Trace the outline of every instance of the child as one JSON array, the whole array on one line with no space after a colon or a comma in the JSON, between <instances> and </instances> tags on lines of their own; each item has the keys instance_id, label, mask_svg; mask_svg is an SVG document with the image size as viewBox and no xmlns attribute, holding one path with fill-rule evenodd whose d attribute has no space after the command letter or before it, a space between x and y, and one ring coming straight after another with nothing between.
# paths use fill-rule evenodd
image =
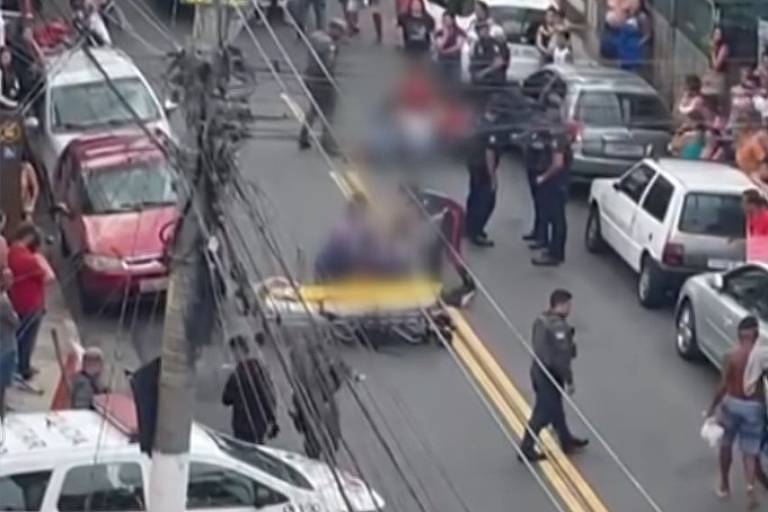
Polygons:
<instances>
[{"instance_id":1,"label":"child","mask_svg":"<svg viewBox=\"0 0 768 512\"><path fill-rule=\"evenodd\" d=\"M81 370L73 379L71 391L71 408L76 409L91 409L93 399L96 395L108 393L110 389L102 382L102 376L104 368L104 364L102 352L99 348L93 347L89 347L83 356Z\"/></svg>"},{"instance_id":2,"label":"child","mask_svg":"<svg viewBox=\"0 0 768 512\"><path fill-rule=\"evenodd\" d=\"M555 41L555 46L552 51L553 63L559 65L573 63L573 51L570 38L570 33L567 31L559 31L556 36Z\"/></svg>"}]
</instances>

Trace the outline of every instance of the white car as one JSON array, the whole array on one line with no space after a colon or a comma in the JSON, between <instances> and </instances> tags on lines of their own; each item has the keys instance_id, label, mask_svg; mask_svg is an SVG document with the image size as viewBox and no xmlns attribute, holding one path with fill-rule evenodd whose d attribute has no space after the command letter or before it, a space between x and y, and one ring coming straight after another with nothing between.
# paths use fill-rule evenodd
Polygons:
<instances>
[{"instance_id":1,"label":"white car","mask_svg":"<svg viewBox=\"0 0 768 512\"><path fill-rule=\"evenodd\" d=\"M150 459L139 451L139 445L131 442L128 435L94 411L75 410L45 413L9 414L4 425L4 437L0 445L0 510L52 512L112 511L127 512L146 510ZM340 512L348 509L329 466L286 451L243 443L195 424L192 431L187 506L187 510L218 510L224 512L240 512L256 510L267 512L304 511L310 512ZM381 510L384 504L380 496L359 479L338 471L345 495L355 512Z\"/></svg>"},{"instance_id":2,"label":"white car","mask_svg":"<svg viewBox=\"0 0 768 512\"><path fill-rule=\"evenodd\" d=\"M589 197L589 213L585 233L585 245L590 252L598 252L606 246L610 247L639 275L637 293L641 304L651 308L662 302L667 292L677 290L687 277L698 273L729 268L744 261L746 228L741 202L744 191L755 188L753 183L739 170L723 164L702 161L646 158L634 166L618 179L598 179L593 181Z\"/></svg>"},{"instance_id":3,"label":"white car","mask_svg":"<svg viewBox=\"0 0 768 512\"><path fill-rule=\"evenodd\" d=\"M484 0L489 7L490 15L494 23L504 29L507 36L510 53L510 61L507 71L507 80L519 82L539 69L542 64L541 56L535 45L535 35L539 25L544 19L546 10L554 5L553 0ZM468 42L462 47L461 60L462 81L470 82L469 63L472 45L477 38L474 28L475 23L474 0L461 2L461 11L456 17L458 26L468 34ZM439 25L447 4L446 0L427 0L426 9Z\"/></svg>"},{"instance_id":4,"label":"white car","mask_svg":"<svg viewBox=\"0 0 768 512\"><path fill-rule=\"evenodd\" d=\"M166 112L147 80L128 55L115 48L94 48L89 50L98 64L94 64L84 51L76 50L51 57L47 65L45 90L36 108L30 111L31 116L26 121L30 145L34 151L38 165L42 165L49 176L53 173L59 157L71 141L84 135L136 131L136 121L131 112L131 108L151 131L171 137L171 131ZM132 107L127 109L120 97ZM108 81L99 68L108 76Z\"/></svg>"}]
</instances>

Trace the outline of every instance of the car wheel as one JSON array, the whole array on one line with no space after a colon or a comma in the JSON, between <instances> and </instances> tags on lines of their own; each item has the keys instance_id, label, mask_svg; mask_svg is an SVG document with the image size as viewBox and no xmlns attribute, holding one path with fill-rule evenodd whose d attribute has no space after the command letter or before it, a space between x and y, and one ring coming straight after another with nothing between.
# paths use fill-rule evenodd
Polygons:
<instances>
[{"instance_id":1,"label":"car wheel","mask_svg":"<svg viewBox=\"0 0 768 512\"><path fill-rule=\"evenodd\" d=\"M604 251L606 247L606 243L602 236L599 211L598 206L592 206L590 209L586 224L585 235L585 246L590 253L599 253Z\"/></svg>"},{"instance_id":2,"label":"car wheel","mask_svg":"<svg viewBox=\"0 0 768 512\"><path fill-rule=\"evenodd\" d=\"M675 339L676 349L680 357L686 360L696 360L700 355L696 334L694 310L689 300L685 299L676 317L676 324Z\"/></svg>"},{"instance_id":3,"label":"car wheel","mask_svg":"<svg viewBox=\"0 0 768 512\"><path fill-rule=\"evenodd\" d=\"M640 303L647 308L654 308L659 306L662 302L664 293L662 272L652 258L646 255L642 259L640 274L638 279L637 292Z\"/></svg>"}]
</instances>

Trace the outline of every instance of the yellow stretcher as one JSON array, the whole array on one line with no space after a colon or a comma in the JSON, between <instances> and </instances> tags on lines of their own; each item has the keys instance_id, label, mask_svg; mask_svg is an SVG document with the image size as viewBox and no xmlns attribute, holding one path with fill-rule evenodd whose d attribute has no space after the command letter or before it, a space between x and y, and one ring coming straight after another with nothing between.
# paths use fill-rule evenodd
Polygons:
<instances>
[{"instance_id":1,"label":"yellow stretcher","mask_svg":"<svg viewBox=\"0 0 768 512\"><path fill-rule=\"evenodd\" d=\"M280 319L282 325L298 325L313 320L331 323L345 333L341 341L351 341L355 338L392 335L411 343L421 343L438 338L436 330L440 330L440 334L449 335L448 331L443 332L447 318L440 297L443 287L441 283L426 279L418 278L391 280L359 278L329 284L297 285L283 278L272 278L257 286L257 293L269 314Z\"/></svg>"}]
</instances>

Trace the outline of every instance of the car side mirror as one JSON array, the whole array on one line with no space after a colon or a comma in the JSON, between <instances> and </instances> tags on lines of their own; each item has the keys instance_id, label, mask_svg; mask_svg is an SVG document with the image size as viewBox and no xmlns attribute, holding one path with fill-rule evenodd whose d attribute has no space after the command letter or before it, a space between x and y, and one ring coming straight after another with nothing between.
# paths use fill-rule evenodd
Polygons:
<instances>
[{"instance_id":1,"label":"car side mirror","mask_svg":"<svg viewBox=\"0 0 768 512\"><path fill-rule=\"evenodd\" d=\"M26 117L24 121L24 125L27 130L36 130L40 127L40 123L38 118L35 116L28 116L30 117Z\"/></svg>"},{"instance_id":2,"label":"car side mirror","mask_svg":"<svg viewBox=\"0 0 768 512\"><path fill-rule=\"evenodd\" d=\"M723 291L724 285L724 280L722 274L717 273L710 276L708 281L710 286L715 290L719 292Z\"/></svg>"},{"instance_id":3,"label":"car side mirror","mask_svg":"<svg viewBox=\"0 0 768 512\"><path fill-rule=\"evenodd\" d=\"M164 101L163 105L163 109L166 115L170 115L171 114L179 108L179 104L175 101L169 98Z\"/></svg>"}]
</instances>

